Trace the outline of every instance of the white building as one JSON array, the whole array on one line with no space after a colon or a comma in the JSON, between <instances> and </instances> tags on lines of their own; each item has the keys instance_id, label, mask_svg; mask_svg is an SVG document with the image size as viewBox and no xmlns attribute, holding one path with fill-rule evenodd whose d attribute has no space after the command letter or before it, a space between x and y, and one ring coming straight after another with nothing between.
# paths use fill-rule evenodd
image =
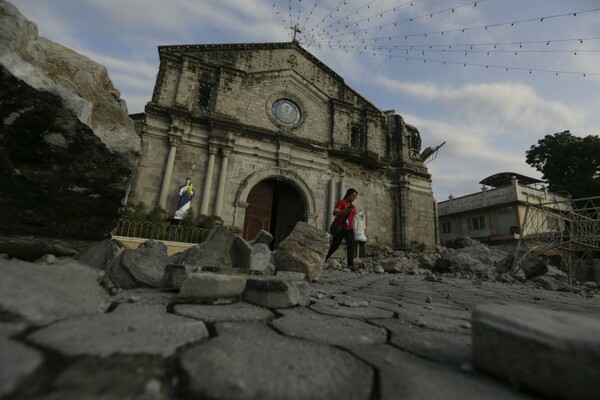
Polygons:
<instances>
[{"instance_id":1,"label":"white building","mask_svg":"<svg viewBox=\"0 0 600 400\"><path fill-rule=\"evenodd\" d=\"M515 173L509 172L502 172L488 177L479 182L483 185L480 192L458 197L449 196L449 200L438 203L440 234L440 239L442 243L456 239L468 237L476 239L489 245L514 245L520 238L522 234L527 234L527 226L524 227L526 212L535 213L540 210L528 206L537 205L558 210L566 210L571 208L570 197L548 192L542 181ZM548 232L561 230L562 219L553 217L544 211L543 216ZM527 219L532 221L536 217L530 214Z\"/></svg>"}]
</instances>

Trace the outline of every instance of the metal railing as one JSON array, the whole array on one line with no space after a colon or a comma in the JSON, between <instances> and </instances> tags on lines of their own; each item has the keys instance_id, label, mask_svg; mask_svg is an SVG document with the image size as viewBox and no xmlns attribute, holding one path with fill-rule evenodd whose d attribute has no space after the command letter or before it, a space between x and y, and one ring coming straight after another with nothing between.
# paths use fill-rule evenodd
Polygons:
<instances>
[{"instance_id":1,"label":"metal railing","mask_svg":"<svg viewBox=\"0 0 600 400\"><path fill-rule=\"evenodd\" d=\"M149 239L177 242L190 243L199 243L204 241L208 235L209 229L180 225L174 225L167 223L161 224L157 224L147 221L132 221L125 219L120 219L115 229L111 232L113 236L121 236L125 237Z\"/></svg>"},{"instance_id":2,"label":"metal railing","mask_svg":"<svg viewBox=\"0 0 600 400\"><path fill-rule=\"evenodd\" d=\"M560 256L570 282L573 280L573 275L577 266L587 263L593 258L600 254L600 196L580 199L574 199L567 202L560 202L537 204L528 204L526 210L522 227L523 232L518 243L513 264L513 270L517 270L520 264L530 253L547 254L555 254Z\"/></svg>"}]
</instances>

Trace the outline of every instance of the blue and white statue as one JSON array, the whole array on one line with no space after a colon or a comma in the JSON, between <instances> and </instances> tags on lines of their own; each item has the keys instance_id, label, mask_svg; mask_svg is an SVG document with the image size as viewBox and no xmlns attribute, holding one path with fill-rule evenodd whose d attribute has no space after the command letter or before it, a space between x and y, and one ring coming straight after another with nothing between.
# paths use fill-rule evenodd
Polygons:
<instances>
[{"instance_id":1,"label":"blue and white statue","mask_svg":"<svg viewBox=\"0 0 600 400\"><path fill-rule=\"evenodd\" d=\"M195 191L190 178L186 178L186 184L182 185L179 190L179 201L178 208L175 213L174 218L177 219L182 220L187 212L190 208L192 199L194 197Z\"/></svg>"},{"instance_id":2,"label":"blue and white statue","mask_svg":"<svg viewBox=\"0 0 600 400\"><path fill-rule=\"evenodd\" d=\"M361 211L357 213L354 220L355 240L357 242L366 242L367 238L365 234L366 230L366 217L365 213L361 210Z\"/></svg>"}]
</instances>

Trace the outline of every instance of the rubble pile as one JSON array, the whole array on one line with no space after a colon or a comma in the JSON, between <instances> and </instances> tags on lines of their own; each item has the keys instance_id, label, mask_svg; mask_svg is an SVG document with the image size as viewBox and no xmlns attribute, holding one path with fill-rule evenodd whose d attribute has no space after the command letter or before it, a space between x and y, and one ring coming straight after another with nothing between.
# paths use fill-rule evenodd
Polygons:
<instances>
[{"instance_id":1,"label":"rubble pile","mask_svg":"<svg viewBox=\"0 0 600 400\"><path fill-rule=\"evenodd\" d=\"M520 387L554 398L591 399L600 389L599 319L592 316L600 311L600 297L590 288L591 296L569 290L553 295L531 283L556 271L525 281L502 282L481 265L499 270L507 270L506 256L490 249L453 250L449 256L388 251L362 260L363 269L357 274L343 269L343 262L334 259L323 269L328 235L300 222L283 257L267 249L272 237L265 230L248 243L221 226L215 227L205 242L168 257L164 244L151 240L132 250L113 240L98 241L74 257L67 258L48 255L33 263L3 257L0 261L0 397L7 399L128 398L141 400L191 398L232 399L389 399L405 393L407 398L518 399L530 398Z\"/></svg>"}]
</instances>

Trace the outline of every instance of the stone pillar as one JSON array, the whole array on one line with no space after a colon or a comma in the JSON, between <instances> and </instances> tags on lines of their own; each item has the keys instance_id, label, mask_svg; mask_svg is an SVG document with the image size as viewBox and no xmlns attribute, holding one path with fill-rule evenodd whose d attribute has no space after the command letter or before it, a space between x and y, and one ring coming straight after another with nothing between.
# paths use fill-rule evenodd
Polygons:
<instances>
[{"instance_id":1,"label":"stone pillar","mask_svg":"<svg viewBox=\"0 0 600 400\"><path fill-rule=\"evenodd\" d=\"M223 199L224 198L225 184L227 178L228 160L232 150L231 148L222 148L223 157L219 177L216 201L214 214L217 216L222 217Z\"/></svg>"},{"instance_id":2,"label":"stone pillar","mask_svg":"<svg viewBox=\"0 0 600 400\"><path fill-rule=\"evenodd\" d=\"M343 198L345 194L345 188L344 179L345 175L343 172L340 177L338 192L338 196L337 198L338 200Z\"/></svg>"},{"instance_id":3,"label":"stone pillar","mask_svg":"<svg viewBox=\"0 0 600 400\"><path fill-rule=\"evenodd\" d=\"M333 213L337 200L336 191L336 185L335 178L332 177L330 181L329 200L329 209L328 207L329 212L328 214L326 230L328 231L330 226L333 221L334 217L332 213Z\"/></svg>"},{"instance_id":4,"label":"stone pillar","mask_svg":"<svg viewBox=\"0 0 600 400\"><path fill-rule=\"evenodd\" d=\"M171 182L175 159L177 148L179 147L181 140L181 134L175 133L169 133L169 139L170 147L167 160L160 192L158 205L166 210L166 206L170 184Z\"/></svg>"},{"instance_id":5,"label":"stone pillar","mask_svg":"<svg viewBox=\"0 0 600 400\"><path fill-rule=\"evenodd\" d=\"M209 145L209 154L210 152L208 163L206 176L204 185L202 201L201 200L200 214L204 215L208 215L209 202L212 184L212 180L213 174L215 157L218 151L217 147L213 145Z\"/></svg>"}]
</instances>

